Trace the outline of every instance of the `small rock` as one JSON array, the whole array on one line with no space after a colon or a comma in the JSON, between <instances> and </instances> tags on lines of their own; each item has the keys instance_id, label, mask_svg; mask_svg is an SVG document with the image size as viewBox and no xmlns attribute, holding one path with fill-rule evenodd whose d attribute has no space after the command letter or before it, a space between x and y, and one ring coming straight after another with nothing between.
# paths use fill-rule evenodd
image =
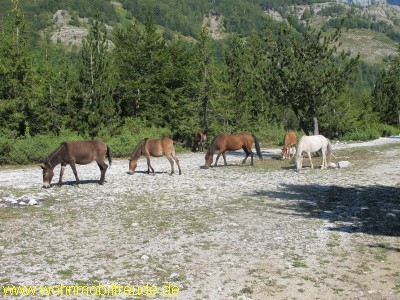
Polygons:
<instances>
[{"instance_id":1,"label":"small rock","mask_svg":"<svg viewBox=\"0 0 400 300\"><path fill-rule=\"evenodd\" d=\"M142 255L141 258L143 260L147 261L149 258L150 257L146 255Z\"/></svg>"},{"instance_id":2,"label":"small rock","mask_svg":"<svg viewBox=\"0 0 400 300\"><path fill-rule=\"evenodd\" d=\"M30 199L28 203L28 205L36 205L39 203L34 199Z\"/></svg>"},{"instance_id":3,"label":"small rock","mask_svg":"<svg viewBox=\"0 0 400 300\"><path fill-rule=\"evenodd\" d=\"M338 162L338 167L341 168L345 168L350 166L352 164L348 161L342 161Z\"/></svg>"},{"instance_id":4,"label":"small rock","mask_svg":"<svg viewBox=\"0 0 400 300\"><path fill-rule=\"evenodd\" d=\"M174 279L178 279L179 278L179 274L175 273L172 273L169 277L170 280Z\"/></svg>"}]
</instances>

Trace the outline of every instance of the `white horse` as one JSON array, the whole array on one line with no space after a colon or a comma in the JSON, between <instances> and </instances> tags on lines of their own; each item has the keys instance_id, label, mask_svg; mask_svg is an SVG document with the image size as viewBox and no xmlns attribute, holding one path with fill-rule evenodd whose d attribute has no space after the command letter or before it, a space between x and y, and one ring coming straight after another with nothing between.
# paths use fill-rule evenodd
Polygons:
<instances>
[{"instance_id":1,"label":"white horse","mask_svg":"<svg viewBox=\"0 0 400 300\"><path fill-rule=\"evenodd\" d=\"M321 169L327 168L331 158L332 151L332 147L330 141L325 137L321 135L316 135L312 136L304 136L299 140L297 148L296 157L296 170L299 171L302 167L303 158L302 153L307 152L312 168L314 167L311 158L311 152L316 152L321 150L322 154L323 161L322 162ZM328 161L327 159L328 156Z\"/></svg>"}]
</instances>

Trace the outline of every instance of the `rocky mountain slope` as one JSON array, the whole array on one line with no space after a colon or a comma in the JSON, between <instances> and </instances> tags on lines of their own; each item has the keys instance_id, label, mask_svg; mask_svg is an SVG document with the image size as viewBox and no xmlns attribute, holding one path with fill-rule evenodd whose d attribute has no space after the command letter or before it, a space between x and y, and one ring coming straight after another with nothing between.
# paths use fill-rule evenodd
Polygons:
<instances>
[{"instance_id":1,"label":"rocky mountain slope","mask_svg":"<svg viewBox=\"0 0 400 300\"><path fill-rule=\"evenodd\" d=\"M396 42L387 37L385 34L366 29L352 29L342 33L342 41L344 51L349 51L354 54L360 53L362 59L371 63L380 63L389 56L396 54L398 46ZM345 13L356 11L357 15L379 22L381 21L393 26L400 34L400 6L392 5L385 1L363 0L353 1L337 1L358 4L359 7L347 4L343 4ZM51 38L53 42L61 42L71 47L75 47L80 45L82 39L87 35L87 20L83 19L79 19L80 27L72 25L70 21L71 17L68 11L61 10L54 12L53 17L54 23L52 27L47 29L51 34ZM320 11L338 4L334 2L328 2L309 5L292 6L289 14L296 14L301 21L305 11L308 10L313 12L312 18L308 20L316 28L320 28L331 18L320 14ZM225 37L230 34L225 31L223 24L223 16L215 16L212 15L204 17L203 26L208 26L214 39L220 39ZM285 19L281 14L274 10L264 12L268 15L279 21ZM120 11L122 6L115 4Z\"/></svg>"}]
</instances>

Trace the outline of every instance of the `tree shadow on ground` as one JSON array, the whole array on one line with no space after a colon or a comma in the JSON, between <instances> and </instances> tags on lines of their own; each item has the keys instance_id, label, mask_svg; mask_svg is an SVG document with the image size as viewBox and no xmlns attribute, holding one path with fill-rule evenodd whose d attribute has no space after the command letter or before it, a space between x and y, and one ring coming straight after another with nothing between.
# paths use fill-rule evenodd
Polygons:
<instances>
[{"instance_id":1,"label":"tree shadow on ground","mask_svg":"<svg viewBox=\"0 0 400 300\"><path fill-rule=\"evenodd\" d=\"M281 190L275 191L262 190L254 193L252 196L262 197L263 196L288 202L282 204L283 208L308 217L324 219L332 223L330 230L354 233L360 232L375 235L400 236L400 187L376 185L370 186L354 186L350 187L332 186L325 186L316 184L304 185L287 184L281 186Z\"/></svg>"}]
</instances>

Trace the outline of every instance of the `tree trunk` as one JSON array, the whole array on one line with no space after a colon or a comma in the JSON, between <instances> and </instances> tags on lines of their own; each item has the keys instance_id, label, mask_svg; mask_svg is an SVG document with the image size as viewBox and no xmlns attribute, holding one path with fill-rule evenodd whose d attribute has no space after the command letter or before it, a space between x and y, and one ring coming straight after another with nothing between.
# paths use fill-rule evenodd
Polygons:
<instances>
[{"instance_id":1,"label":"tree trunk","mask_svg":"<svg viewBox=\"0 0 400 300\"><path fill-rule=\"evenodd\" d=\"M316 116L313 116L314 131L314 135L319 135L319 131L318 120Z\"/></svg>"},{"instance_id":2,"label":"tree trunk","mask_svg":"<svg viewBox=\"0 0 400 300\"><path fill-rule=\"evenodd\" d=\"M319 130L318 121L316 114L316 102L314 98L311 100L310 107L312 115L314 130L314 135L318 135L319 134Z\"/></svg>"}]
</instances>

